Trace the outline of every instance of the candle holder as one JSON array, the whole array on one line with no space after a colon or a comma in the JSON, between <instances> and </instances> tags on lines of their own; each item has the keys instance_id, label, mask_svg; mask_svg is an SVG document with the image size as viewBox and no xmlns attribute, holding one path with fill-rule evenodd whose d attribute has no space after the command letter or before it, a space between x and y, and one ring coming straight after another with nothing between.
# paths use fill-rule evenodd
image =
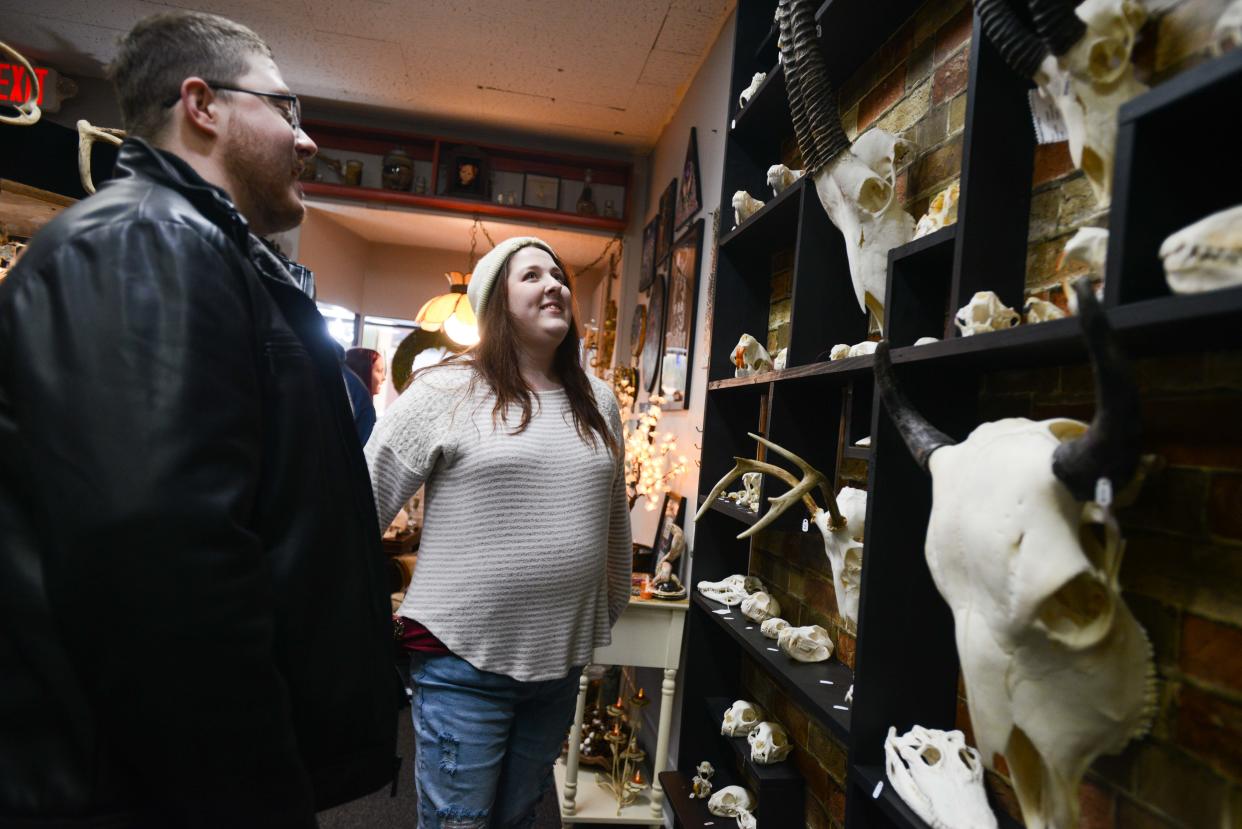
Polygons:
<instances>
[{"instance_id":1,"label":"candle holder","mask_svg":"<svg viewBox=\"0 0 1242 829\"><path fill-rule=\"evenodd\" d=\"M617 800L617 816L622 815L622 809L634 803L649 783L643 778L641 765L647 755L639 746L637 737L641 726L641 710L651 702L641 687L636 694L627 700L619 696L615 704L606 706L606 710L611 718L611 726L604 738L609 745L613 757L609 774L597 773L596 782L602 788L610 792ZM629 734L627 739L623 727L628 720ZM627 716L627 703L631 713Z\"/></svg>"}]
</instances>

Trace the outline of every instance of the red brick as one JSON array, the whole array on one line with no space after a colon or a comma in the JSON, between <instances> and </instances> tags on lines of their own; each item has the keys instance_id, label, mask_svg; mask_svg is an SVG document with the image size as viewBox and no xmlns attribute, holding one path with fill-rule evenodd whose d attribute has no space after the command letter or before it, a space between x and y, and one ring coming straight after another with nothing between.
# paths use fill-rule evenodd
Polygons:
<instances>
[{"instance_id":1,"label":"red brick","mask_svg":"<svg viewBox=\"0 0 1242 829\"><path fill-rule=\"evenodd\" d=\"M1089 781L1084 781L1079 790L1079 801L1080 817L1078 825L1079 829L1113 829L1114 825L1115 799L1113 794L1100 786Z\"/></svg>"},{"instance_id":2,"label":"red brick","mask_svg":"<svg viewBox=\"0 0 1242 829\"><path fill-rule=\"evenodd\" d=\"M798 706L784 696L775 714L778 721L784 725L795 745L801 748L807 746L809 742L809 722L807 717Z\"/></svg>"},{"instance_id":3,"label":"red brick","mask_svg":"<svg viewBox=\"0 0 1242 829\"><path fill-rule=\"evenodd\" d=\"M1207 683L1237 692L1242 692L1242 630L1192 615L1186 615L1183 624L1181 642L1181 665L1185 673Z\"/></svg>"},{"instance_id":4,"label":"red brick","mask_svg":"<svg viewBox=\"0 0 1242 829\"><path fill-rule=\"evenodd\" d=\"M852 636L846 633L839 633L836 639L835 656L844 664L854 670L856 655L856 639Z\"/></svg>"},{"instance_id":5,"label":"red brick","mask_svg":"<svg viewBox=\"0 0 1242 829\"><path fill-rule=\"evenodd\" d=\"M887 75L870 91L863 96L859 104L858 128L861 132L900 99L904 93L905 75L905 67L903 63Z\"/></svg>"},{"instance_id":6,"label":"red brick","mask_svg":"<svg viewBox=\"0 0 1242 829\"><path fill-rule=\"evenodd\" d=\"M832 829L832 825L825 808L819 804L819 802L812 797L805 798L806 814L806 825L807 829Z\"/></svg>"},{"instance_id":7,"label":"red brick","mask_svg":"<svg viewBox=\"0 0 1242 829\"><path fill-rule=\"evenodd\" d=\"M1135 776L1135 796L1145 804L1174 819L1181 825L1197 827L1219 826L1228 785L1200 761L1177 748L1146 740L1136 753Z\"/></svg>"},{"instance_id":8,"label":"red brick","mask_svg":"<svg viewBox=\"0 0 1242 829\"><path fill-rule=\"evenodd\" d=\"M827 773L819 763L816 758L809 753L795 749L791 758L805 781L808 793L826 807L830 799L833 786Z\"/></svg>"},{"instance_id":9,"label":"red brick","mask_svg":"<svg viewBox=\"0 0 1242 829\"><path fill-rule=\"evenodd\" d=\"M838 613L834 589L831 582L817 575L806 577L805 586L805 593L806 603L808 607L822 614L832 616Z\"/></svg>"},{"instance_id":10,"label":"red brick","mask_svg":"<svg viewBox=\"0 0 1242 829\"><path fill-rule=\"evenodd\" d=\"M1242 473L1217 473L1212 476L1208 497L1208 520L1209 532L1213 535L1242 542Z\"/></svg>"},{"instance_id":11,"label":"red brick","mask_svg":"<svg viewBox=\"0 0 1242 829\"><path fill-rule=\"evenodd\" d=\"M973 4L967 4L960 9L957 14L941 27L935 37L935 47L934 58L937 64L942 61L964 43L968 42L971 38L973 18L972 10Z\"/></svg>"},{"instance_id":12,"label":"red brick","mask_svg":"<svg viewBox=\"0 0 1242 829\"><path fill-rule=\"evenodd\" d=\"M829 804L829 814L838 824L843 825L845 821L845 817L846 799L844 791L836 787L831 793Z\"/></svg>"},{"instance_id":13,"label":"red brick","mask_svg":"<svg viewBox=\"0 0 1242 829\"><path fill-rule=\"evenodd\" d=\"M1176 739L1178 744L1234 779L1242 777L1242 706L1190 685L1183 685L1179 694L1176 724Z\"/></svg>"},{"instance_id":14,"label":"red brick","mask_svg":"<svg viewBox=\"0 0 1242 829\"><path fill-rule=\"evenodd\" d=\"M934 73L931 100L933 105L947 101L966 89L969 72L969 50L965 48L937 67Z\"/></svg>"},{"instance_id":15,"label":"red brick","mask_svg":"<svg viewBox=\"0 0 1242 829\"><path fill-rule=\"evenodd\" d=\"M1060 178L1075 169L1068 151L1068 142L1058 142L1059 143L1037 145L1034 154L1034 165L1032 181L1032 187Z\"/></svg>"},{"instance_id":16,"label":"red brick","mask_svg":"<svg viewBox=\"0 0 1242 829\"><path fill-rule=\"evenodd\" d=\"M935 150L921 157L912 167L912 184L910 188L915 193L921 193L959 176L961 171L962 137L960 134Z\"/></svg>"}]
</instances>

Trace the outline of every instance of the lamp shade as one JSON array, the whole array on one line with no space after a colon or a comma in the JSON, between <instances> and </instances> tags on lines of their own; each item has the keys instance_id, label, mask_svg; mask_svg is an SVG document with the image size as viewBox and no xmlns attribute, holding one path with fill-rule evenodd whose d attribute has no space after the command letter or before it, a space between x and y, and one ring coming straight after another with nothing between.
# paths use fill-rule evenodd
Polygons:
<instances>
[{"instance_id":1,"label":"lamp shade","mask_svg":"<svg viewBox=\"0 0 1242 829\"><path fill-rule=\"evenodd\" d=\"M416 316L415 321L424 331L439 331L442 327L445 334L459 346L472 346L479 341L477 322L469 303L466 291L470 275L454 271L445 274L450 282L450 292L433 297L422 306Z\"/></svg>"}]
</instances>

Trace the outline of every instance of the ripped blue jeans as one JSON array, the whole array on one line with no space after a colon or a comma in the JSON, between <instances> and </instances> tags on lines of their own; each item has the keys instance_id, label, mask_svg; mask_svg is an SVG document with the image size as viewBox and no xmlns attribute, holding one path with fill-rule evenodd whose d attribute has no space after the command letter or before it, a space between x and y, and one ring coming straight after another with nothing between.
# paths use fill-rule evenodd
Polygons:
<instances>
[{"instance_id":1,"label":"ripped blue jeans","mask_svg":"<svg viewBox=\"0 0 1242 829\"><path fill-rule=\"evenodd\" d=\"M411 653L412 713L416 746L415 777L419 803L418 829L520 829L533 825L536 805L552 781L553 764L560 753L573 717L581 667L572 668L566 678L525 683L501 674L482 671L455 655L437 655Z\"/></svg>"}]
</instances>

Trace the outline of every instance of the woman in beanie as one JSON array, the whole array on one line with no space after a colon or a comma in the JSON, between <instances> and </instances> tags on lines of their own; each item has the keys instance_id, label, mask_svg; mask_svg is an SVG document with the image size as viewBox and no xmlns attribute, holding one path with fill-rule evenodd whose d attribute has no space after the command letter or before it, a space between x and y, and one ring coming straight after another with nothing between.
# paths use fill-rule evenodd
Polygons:
<instances>
[{"instance_id":1,"label":"woman in beanie","mask_svg":"<svg viewBox=\"0 0 1242 829\"><path fill-rule=\"evenodd\" d=\"M437 829L450 820L453 826L528 826L571 722L581 669L597 647L610 643L610 631L629 599L631 537L624 481L619 410L610 388L580 368L570 283L564 265L547 244L531 236L504 240L477 263L467 293L480 326L481 342L461 358L419 372L376 428L365 449L382 529L418 488L426 483L424 526L413 580L398 613L399 636L410 653L420 828Z\"/></svg>"}]
</instances>

